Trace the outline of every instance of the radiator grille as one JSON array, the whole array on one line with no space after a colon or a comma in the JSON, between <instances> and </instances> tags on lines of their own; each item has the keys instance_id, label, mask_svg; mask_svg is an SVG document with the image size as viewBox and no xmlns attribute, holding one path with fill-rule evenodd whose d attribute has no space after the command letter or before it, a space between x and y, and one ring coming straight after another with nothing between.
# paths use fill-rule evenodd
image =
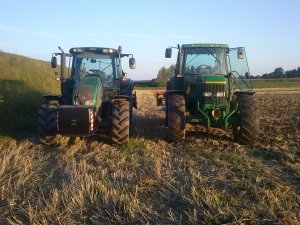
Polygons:
<instances>
[{"instance_id":1,"label":"radiator grille","mask_svg":"<svg viewBox=\"0 0 300 225\"><path fill-rule=\"evenodd\" d=\"M222 93L226 92L225 91L225 85L223 84L207 84L203 83L199 84L195 83L191 83L190 86L190 93L191 95L196 97L196 96L201 99L201 102L206 103L211 103L223 104L224 102L224 96L222 97L217 97L217 92ZM205 92L209 92L212 93L212 96L208 97L203 96L204 91Z\"/></svg>"}]
</instances>

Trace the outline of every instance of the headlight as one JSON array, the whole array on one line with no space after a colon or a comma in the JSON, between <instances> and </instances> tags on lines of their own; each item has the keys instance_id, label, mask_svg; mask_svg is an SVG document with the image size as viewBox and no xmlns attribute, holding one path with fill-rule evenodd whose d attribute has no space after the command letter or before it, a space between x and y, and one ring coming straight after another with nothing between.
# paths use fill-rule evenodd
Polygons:
<instances>
[{"instance_id":1,"label":"headlight","mask_svg":"<svg viewBox=\"0 0 300 225\"><path fill-rule=\"evenodd\" d=\"M212 92L203 92L203 96L206 97L211 97L212 96Z\"/></svg>"},{"instance_id":2,"label":"headlight","mask_svg":"<svg viewBox=\"0 0 300 225\"><path fill-rule=\"evenodd\" d=\"M107 49L105 47L102 51L104 52L102 53L113 53L113 49Z\"/></svg>"},{"instance_id":3,"label":"headlight","mask_svg":"<svg viewBox=\"0 0 300 225\"><path fill-rule=\"evenodd\" d=\"M216 95L218 97L225 97L225 92L217 92Z\"/></svg>"},{"instance_id":4,"label":"headlight","mask_svg":"<svg viewBox=\"0 0 300 225\"><path fill-rule=\"evenodd\" d=\"M81 48L73 48L73 52L78 53L82 53L83 51L83 49Z\"/></svg>"},{"instance_id":5,"label":"headlight","mask_svg":"<svg viewBox=\"0 0 300 225\"><path fill-rule=\"evenodd\" d=\"M85 103L86 106L93 106L94 104L94 100L87 100Z\"/></svg>"}]
</instances>

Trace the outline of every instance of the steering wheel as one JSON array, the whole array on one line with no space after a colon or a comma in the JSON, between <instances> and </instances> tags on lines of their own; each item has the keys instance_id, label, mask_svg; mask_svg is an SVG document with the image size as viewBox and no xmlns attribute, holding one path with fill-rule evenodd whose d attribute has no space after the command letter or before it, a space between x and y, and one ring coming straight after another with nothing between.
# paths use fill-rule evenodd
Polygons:
<instances>
[{"instance_id":1,"label":"steering wheel","mask_svg":"<svg viewBox=\"0 0 300 225\"><path fill-rule=\"evenodd\" d=\"M198 66L197 69L209 69L210 66L209 66L205 64L202 64Z\"/></svg>"}]
</instances>

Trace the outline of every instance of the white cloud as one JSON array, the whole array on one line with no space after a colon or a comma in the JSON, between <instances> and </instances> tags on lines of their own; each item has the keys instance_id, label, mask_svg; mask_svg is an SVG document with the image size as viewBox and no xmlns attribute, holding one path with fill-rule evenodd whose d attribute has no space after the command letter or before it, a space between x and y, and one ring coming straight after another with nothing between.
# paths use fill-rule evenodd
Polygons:
<instances>
[{"instance_id":1,"label":"white cloud","mask_svg":"<svg viewBox=\"0 0 300 225\"><path fill-rule=\"evenodd\" d=\"M4 32L17 33L28 34L26 35L41 37L56 37L60 35L44 31L34 31L27 29L17 27L1 24L0 25L0 31Z\"/></svg>"}]
</instances>

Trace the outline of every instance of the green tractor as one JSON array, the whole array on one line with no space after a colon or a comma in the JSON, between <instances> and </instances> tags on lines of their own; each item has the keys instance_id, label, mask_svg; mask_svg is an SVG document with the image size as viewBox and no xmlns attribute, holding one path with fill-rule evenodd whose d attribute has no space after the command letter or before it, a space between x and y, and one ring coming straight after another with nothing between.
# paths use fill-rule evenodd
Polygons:
<instances>
[{"instance_id":1,"label":"green tractor","mask_svg":"<svg viewBox=\"0 0 300 225\"><path fill-rule=\"evenodd\" d=\"M69 53L65 53L59 46L61 52L52 54L51 64L52 68L60 67L60 76L56 70L57 79L61 81L61 95L44 95L46 102L40 106L38 113L38 133L40 142L47 145L54 145L58 134L63 136L78 137L83 137L101 134L108 134L114 144L123 144L129 142L129 134L131 123L132 111L132 107L137 108L136 95L133 91L134 85L133 81L127 78L126 73L122 71L121 59L124 57L129 57L129 65L131 69L135 69L136 65L132 54L123 54L121 45L117 50L112 48L90 47L71 48ZM57 65L57 56L60 56L61 62L60 66ZM67 57L70 65L66 66Z\"/></svg>"},{"instance_id":2,"label":"green tractor","mask_svg":"<svg viewBox=\"0 0 300 225\"><path fill-rule=\"evenodd\" d=\"M175 72L171 77L167 84L166 92L164 93L166 105L166 124L168 128L171 139L176 142L183 141L185 137L186 123L203 125L207 128L212 127L217 127L225 129L232 127L233 130L234 140L242 144L253 144L257 138L259 133L259 113L255 97L255 93L252 88L245 49L241 47L237 48L229 48L229 46L224 44L183 44L185 45L175 47L168 47L165 52L165 58L171 58L172 52L172 48L178 49L177 61Z\"/></svg>"}]
</instances>

